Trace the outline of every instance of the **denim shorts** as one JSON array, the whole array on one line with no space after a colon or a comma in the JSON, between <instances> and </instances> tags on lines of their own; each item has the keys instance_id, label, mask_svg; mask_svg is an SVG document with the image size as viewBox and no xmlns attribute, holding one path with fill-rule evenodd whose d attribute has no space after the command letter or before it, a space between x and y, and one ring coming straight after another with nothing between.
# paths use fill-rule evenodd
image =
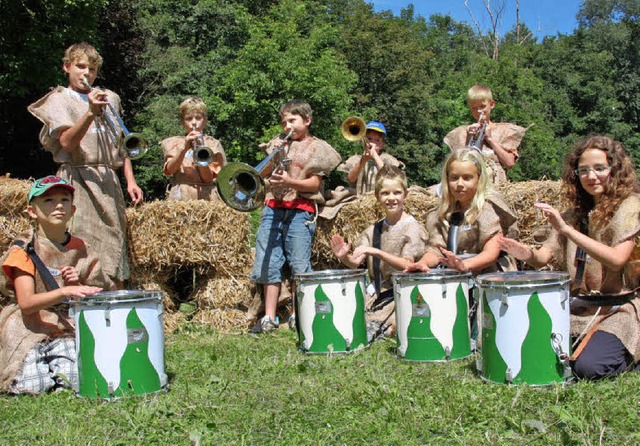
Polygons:
<instances>
[{"instance_id":1,"label":"denim shorts","mask_svg":"<svg viewBox=\"0 0 640 446\"><path fill-rule=\"evenodd\" d=\"M251 277L256 283L265 284L281 283L283 277L283 267L287 264L292 275L311 271L311 249L315 232L314 213L302 210L278 208L272 208L264 206L261 216L261 221L256 238L256 256Z\"/></svg>"}]
</instances>

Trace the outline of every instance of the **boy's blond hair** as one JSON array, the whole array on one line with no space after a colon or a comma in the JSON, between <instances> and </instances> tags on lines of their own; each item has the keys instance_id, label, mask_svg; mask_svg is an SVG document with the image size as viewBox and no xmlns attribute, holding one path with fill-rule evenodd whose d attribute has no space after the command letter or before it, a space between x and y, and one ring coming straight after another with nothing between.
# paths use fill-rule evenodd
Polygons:
<instances>
[{"instance_id":1,"label":"boy's blond hair","mask_svg":"<svg viewBox=\"0 0 640 446\"><path fill-rule=\"evenodd\" d=\"M300 115L304 119L312 117L312 109L310 105L306 102L299 100L292 100L282 105L279 110L279 117L281 121L285 113L289 113L295 115Z\"/></svg>"},{"instance_id":2,"label":"boy's blond hair","mask_svg":"<svg viewBox=\"0 0 640 446\"><path fill-rule=\"evenodd\" d=\"M493 98L491 89L485 85L478 83L470 88L467 93L467 102L476 101L493 101Z\"/></svg>"},{"instance_id":3,"label":"boy's blond hair","mask_svg":"<svg viewBox=\"0 0 640 446\"><path fill-rule=\"evenodd\" d=\"M403 189L406 194L407 192L407 178L405 172L400 169L399 167L391 165L384 165L377 173L375 179L375 184L374 189L376 197L378 196L382 188L384 180L397 181L401 184Z\"/></svg>"},{"instance_id":4,"label":"boy's blond hair","mask_svg":"<svg viewBox=\"0 0 640 446\"><path fill-rule=\"evenodd\" d=\"M95 48L91 45L85 42L74 44L67 48L65 52L62 61L64 65L69 64L78 59L82 56L86 56L90 64L95 65L98 70L100 69L103 63L103 59Z\"/></svg>"},{"instance_id":5,"label":"boy's blond hair","mask_svg":"<svg viewBox=\"0 0 640 446\"><path fill-rule=\"evenodd\" d=\"M475 165L479 178L476 192L469 207L465 212L464 219L465 224L472 224L476 221L490 191L491 183L488 178L488 173L483 155L475 149L470 149L464 148L453 151L446 159L443 168L441 181L442 195L438 209L438 216L444 220L449 220L452 213L457 211L456 202L450 193L448 181L448 173L450 165L455 161L466 162L471 162Z\"/></svg>"},{"instance_id":6,"label":"boy's blond hair","mask_svg":"<svg viewBox=\"0 0 640 446\"><path fill-rule=\"evenodd\" d=\"M208 117L208 112L207 107L203 100L198 97L193 96L186 99L181 103L179 107L180 119L182 121L188 116L194 113L201 113L206 120Z\"/></svg>"}]
</instances>

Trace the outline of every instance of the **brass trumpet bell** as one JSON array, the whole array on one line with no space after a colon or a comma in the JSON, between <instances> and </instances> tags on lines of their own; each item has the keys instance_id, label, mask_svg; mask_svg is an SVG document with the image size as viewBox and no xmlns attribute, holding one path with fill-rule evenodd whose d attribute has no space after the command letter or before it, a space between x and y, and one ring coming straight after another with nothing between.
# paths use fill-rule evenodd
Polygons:
<instances>
[{"instance_id":1,"label":"brass trumpet bell","mask_svg":"<svg viewBox=\"0 0 640 446\"><path fill-rule=\"evenodd\" d=\"M135 160L141 158L145 155L148 149L148 145L146 141L139 133L129 133L123 138L122 144L126 151L128 159Z\"/></svg>"},{"instance_id":2,"label":"brass trumpet bell","mask_svg":"<svg viewBox=\"0 0 640 446\"><path fill-rule=\"evenodd\" d=\"M265 182L260 172L247 164L238 162L225 164L218 174L216 183L219 195L228 206L238 211L245 212L249 212L262 206L266 196Z\"/></svg>"},{"instance_id":3,"label":"brass trumpet bell","mask_svg":"<svg viewBox=\"0 0 640 446\"><path fill-rule=\"evenodd\" d=\"M361 141L365 137L366 133L366 125L364 120L356 116L351 116L344 120L341 126L341 132L343 137L349 141L355 142L356 141Z\"/></svg>"}]
</instances>

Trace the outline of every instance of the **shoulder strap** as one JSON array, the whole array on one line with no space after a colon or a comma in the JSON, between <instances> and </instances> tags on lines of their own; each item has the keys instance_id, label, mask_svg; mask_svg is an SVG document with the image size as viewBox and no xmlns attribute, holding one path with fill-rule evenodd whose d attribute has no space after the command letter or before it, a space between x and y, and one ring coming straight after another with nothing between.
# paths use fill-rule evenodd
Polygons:
<instances>
[{"instance_id":1,"label":"shoulder strap","mask_svg":"<svg viewBox=\"0 0 640 446\"><path fill-rule=\"evenodd\" d=\"M584 273L586 265L586 253L579 245L576 249L574 264L576 268L576 274L573 282L572 289L574 295L579 292L583 282L584 278ZM586 235L588 234L588 226L584 219L580 220L579 228L580 232Z\"/></svg>"},{"instance_id":2,"label":"shoulder strap","mask_svg":"<svg viewBox=\"0 0 640 446\"><path fill-rule=\"evenodd\" d=\"M381 279L380 258L373 255L372 264L374 284L376 295L380 295ZM381 249L381 239L382 229L384 222L384 218L374 224L373 233L373 238L372 242L374 248Z\"/></svg>"},{"instance_id":3,"label":"shoulder strap","mask_svg":"<svg viewBox=\"0 0 640 446\"><path fill-rule=\"evenodd\" d=\"M33 245L33 239L26 245L28 246L24 247L24 242L19 240L14 241L12 245L18 246L24 249L33 262L44 284L48 291L54 290L59 288L59 286L53 277L50 271L42 261L37 254Z\"/></svg>"}]
</instances>

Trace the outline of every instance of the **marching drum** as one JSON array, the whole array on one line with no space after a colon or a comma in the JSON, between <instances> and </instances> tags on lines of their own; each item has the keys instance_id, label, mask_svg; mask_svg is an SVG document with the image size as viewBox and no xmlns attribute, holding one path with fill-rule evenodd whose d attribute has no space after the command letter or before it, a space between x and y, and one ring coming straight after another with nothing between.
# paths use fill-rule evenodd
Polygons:
<instances>
[{"instance_id":1,"label":"marching drum","mask_svg":"<svg viewBox=\"0 0 640 446\"><path fill-rule=\"evenodd\" d=\"M76 390L79 395L91 398L101 398L108 399L155 392L163 389L167 383L167 377L164 372L164 338L162 318L163 313L162 294L157 291L143 291L122 290L97 293L87 298L72 302L70 311L75 323L79 382Z\"/></svg>"},{"instance_id":2,"label":"marching drum","mask_svg":"<svg viewBox=\"0 0 640 446\"><path fill-rule=\"evenodd\" d=\"M569 274L562 272L522 271L484 274L477 277L481 303L480 329L481 349L481 357L478 361L478 369L483 379L492 383L511 384L546 385L568 380L571 376L571 370L568 363L570 352L570 343Z\"/></svg>"},{"instance_id":3,"label":"marching drum","mask_svg":"<svg viewBox=\"0 0 640 446\"><path fill-rule=\"evenodd\" d=\"M362 270L325 270L298 274L295 275L296 285L296 309L299 339L299 348L305 353L347 353L367 346L367 338L365 316L365 292L364 279L366 272Z\"/></svg>"},{"instance_id":4,"label":"marching drum","mask_svg":"<svg viewBox=\"0 0 640 446\"><path fill-rule=\"evenodd\" d=\"M398 344L397 353L402 359L416 361L440 361L463 358L471 355L468 298L472 273L446 269L434 269L426 273L393 273L396 318L397 340Z\"/></svg>"}]
</instances>

